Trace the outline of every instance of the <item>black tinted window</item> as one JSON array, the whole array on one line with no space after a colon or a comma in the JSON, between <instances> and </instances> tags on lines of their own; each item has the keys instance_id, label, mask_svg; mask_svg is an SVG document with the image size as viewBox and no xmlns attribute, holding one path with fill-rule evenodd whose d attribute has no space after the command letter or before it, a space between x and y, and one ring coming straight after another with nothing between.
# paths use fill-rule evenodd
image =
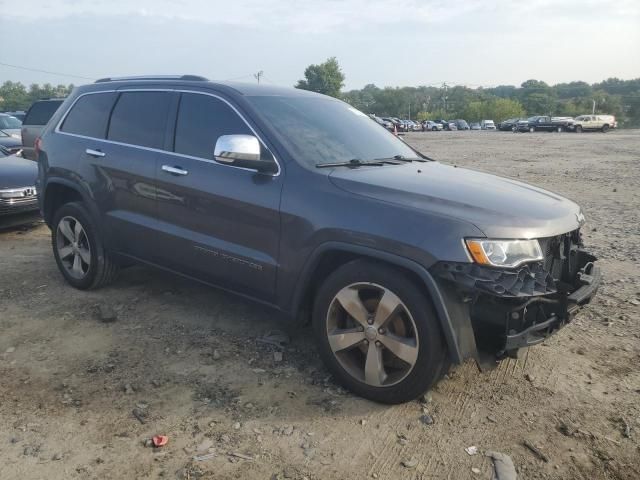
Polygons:
<instances>
[{"instance_id":1,"label":"black tinted window","mask_svg":"<svg viewBox=\"0 0 640 480\"><path fill-rule=\"evenodd\" d=\"M38 101L33 104L28 111L23 121L23 125L46 125L63 101L62 99L60 100Z\"/></svg>"},{"instance_id":2,"label":"black tinted window","mask_svg":"<svg viewBox=\"0 0 640 480\"><path fill-rule=\"evenodd\" d=\"M153 148L162 148L171 96L171 92L127 92L121 94L112 113L109 125L108 139L114 141Z\"/></svg>"},{"instance_id":3,"label":"black tinted window","mask_svg":"<svg viewBox=\"0 0 640 480\"><path fill-rule=\"evenodd\" d=\"M71 133L101 139L105 138L108 117L116 95L115 93L111 92L107 93L88 94L79 98L66 117L61 128L63 132Z\"/></svg>"},{"instance_id":4,"label":"black tinted window","mask_svg":"<svg viewBox=\"0 0 640 480\"><path fill-rule=\"evenodd\" d=\"M221 135L240 134L252 134L251 130L232 108L222 101L210 96L198 94L183 94L180 103L175 134L175 152L212 160L216 141Z\"/></svg>"}]
</instances>

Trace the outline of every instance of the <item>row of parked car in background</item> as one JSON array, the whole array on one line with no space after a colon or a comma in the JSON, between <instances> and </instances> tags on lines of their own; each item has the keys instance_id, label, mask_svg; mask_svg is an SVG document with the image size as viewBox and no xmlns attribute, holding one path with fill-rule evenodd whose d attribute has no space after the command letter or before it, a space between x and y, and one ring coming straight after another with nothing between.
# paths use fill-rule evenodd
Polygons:
<instances>
[{"instance_id":1,"label":"row of parked car in background","mask_svg":"<svg viewBox=\"0 0 640 480\"><path fill-rule=\"evenodd\" d=\"M599 131L606 132L611 129L617 128L617 122L614 115L593 115L582 115L574 118L570 117L535 116L524 118L511 118L503 121L496 125L494 121L487 119L477 122L468 122L463 119L447 120L441 119L418 122L411 120L394 117L379 117L375 115L370 115L372 119L387 129L393 132L437 131L474 130L494 130L520 132L550 131L563 132L567 131L580 133L584 131Z\"/></svg>"},{"instance_id":2,"label":"row of parked car in background","mask_svg":"<svg viewBox=\"0 0 640 480\"><path fill-rule=\"evenodd\" d=\"M38 137L50 119L65 99L59 98L38 100L32 105L27 112L17 111L0 113L0 216L10 216L14 218L26 215L25 219L34 217L39 209L37 196L36 179L38 174L37 159L36 145Z\"/></svg>"},{"instance_id":3,"label":"row of parked car in background","mask_svg":"<svg viewBox=\"0 0 640 480\"><path fill-rule=\"evenodd\" d=\"M38 210L35 183L37 172L37 164L30 160L37 160L39 137L42 131L64 100L63 98L37 100L27 111L14 111L0 113L0 215ZM487 119L476 122L468 122L463 119L446 120L442 119L418 121L393 117L381 117L370 115L372 119L391 132L398 133L410 132L472 130L495 130L519 132L554 131L560 132L607 131L618 126L614 115L580 115L574 118L566 117L534 116L527 118L513 118L505 120L496 125L493 120Z\"/></svg>"}]
</instances>

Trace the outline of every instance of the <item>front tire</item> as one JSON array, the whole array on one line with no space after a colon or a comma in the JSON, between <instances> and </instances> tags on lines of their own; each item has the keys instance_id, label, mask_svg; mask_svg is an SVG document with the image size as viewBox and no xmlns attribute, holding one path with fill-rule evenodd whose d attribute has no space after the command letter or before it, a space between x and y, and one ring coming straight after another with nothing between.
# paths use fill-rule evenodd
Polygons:
<instances>
[{"instance_id":1,"label":"front tire","mask_svg":"<svg viewBox=\"0 0 640 480\"><path fill-rule=\"evenodd\" d=\"M534 128L536 127L531 126L533 127L529 127L529 131L530 133L534 133L536 129Z\"/></svg>"},{"instance_id":2,"label":"front tire","mask_svg":"<svg viewBox=\"0 0 640 480\"><path fill-rule=\"evenodd\" d=\"M582 133L583 131L583 130L582 126L578 125L575 129L576 133Z\"/></svg>"},{"instance_id":3,"label":"front tire","mask_svg":"<svg viewBox=\"0 0 640 480\"><path fill-rule=\"evenodd\" d=\"M439 323L434 309L426 294L401 272L388 266L362 260L357 260L342 266L328 277L317 292L313 312L313 324L319 347L320 354L327 367L340 383L358 395L377 402L394 404L413 400L430 388L439 378L446 363L446 351Z\"/></svg>"},{"instance_id":4,"label":"front tire","mask_svg":"<svg viewBox=\"0 0 640 480\"><path fill-rule=\"evenodd\" d=\"M67 282L75 288L83 290L95 288L106 285L114 280L118 271L118 267L109 254L104 248L95 223L84 205L78 202L72 202L64 205L55 212L52 223L52 244L54 256L59 269Z\"/></svg>"},{"instance_id":5,"label":"front tire","mask_svg":"<svg viewBox=\"0 0 640 480\"><path fill-rule=\"evenodd\" d=\"M609 129L609 125L603 125L602 130L601 128L602 133L606 133Z\"/></svg>"}]
</instances>

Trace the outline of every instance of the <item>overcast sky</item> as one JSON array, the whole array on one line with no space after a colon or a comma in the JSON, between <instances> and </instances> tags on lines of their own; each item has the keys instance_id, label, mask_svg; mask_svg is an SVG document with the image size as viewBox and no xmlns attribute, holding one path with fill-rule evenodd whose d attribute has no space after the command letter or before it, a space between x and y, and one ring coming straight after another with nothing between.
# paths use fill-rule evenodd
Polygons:
<instances>
[{"instance_id":1,"label":"overcast sky","mask_svg":"<svg viewBox=\"0 0 640 480\"><path fill-rule=\"evenodd\" d=\"M170 0L0 0L0 63L9 64L90 78L121 75L187 73L200 74L212 79L254 81L252 74L263 69L265 82L292 86L302 75L306 66L336 56L346 76L346 89L359 88L370 82L380 86L428 85L441 83L479 85L516 84L533 77L551 83L581 80L591 83L615 76L625 79L640 77L640 0L525 0L513 2L485 2L473 0ZM0 82L11 80L27 83L87 83L83 79L17 69L0 65Z\"/></svg>"}]
</instances>

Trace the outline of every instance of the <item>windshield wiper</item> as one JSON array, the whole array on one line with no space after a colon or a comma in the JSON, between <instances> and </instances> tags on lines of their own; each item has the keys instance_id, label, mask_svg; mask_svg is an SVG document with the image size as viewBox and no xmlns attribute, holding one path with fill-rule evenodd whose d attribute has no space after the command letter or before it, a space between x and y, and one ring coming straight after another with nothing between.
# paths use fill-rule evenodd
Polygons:
<instances>
[{"instance_id":1,"label":"windshield wiper","mask_svg":"<svg viewBox=\"0 0 640 480\"><path fill-rule=\"evenodd\" d=\"M422 162L427 161L425 160L417 157L409 158L405 157L402 155L395 155L395 156L387 158L383 158L375 159L377 161L382 161L393 160L407 162L411 162L415 161Z\"/></svg>"},{"instance_id":2,"label":"windshield wiper","mask_svg":"<svg viewBox=\"0 0 640 480\"><path fill-rule=\"evenodd\" d=\"M399 163L390 159L378 159L370 161L365 161L355 158L348 161L340 162L320 163L316 165L316 168L322 168L344 166L352 167L353 168L361 166L381 166L385 164L391 164L398 165Z\"/></svg>"}]
</instances>

